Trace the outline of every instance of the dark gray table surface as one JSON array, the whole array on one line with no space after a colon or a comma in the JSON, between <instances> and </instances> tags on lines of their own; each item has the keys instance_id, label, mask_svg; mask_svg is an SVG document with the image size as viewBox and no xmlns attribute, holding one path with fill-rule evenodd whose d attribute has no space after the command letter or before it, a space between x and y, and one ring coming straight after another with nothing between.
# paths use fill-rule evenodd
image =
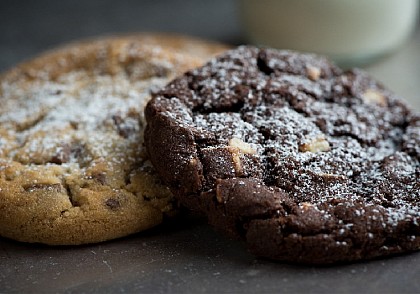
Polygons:
<instances>
[{"instance_id":1,"label":"dark gray table surface","mask_svg":"<svg viewBox=\"0 0 420 294\"><path fill-rule=\"evenodd\" d=\"M218 293L225 292L258 293L262 292L287 293L420 293L420 253L416 253L372 261L324 267L290 265L256 258L249 254L241 242L228 240L208 227L204 220L189 217L125 238L104 243L77 247L53 247L20 243L0 238L0 293L133 293ZM56 1L50 0L28 1L0 0L0 72L45 50L66 42L88 37L120 33L150 31L177 32L234 44L245 43L236 13L235 1L162 0L124 1L97 0L89 1ZM414 38L396 53L365 68L406 100L420 111L420 29Z\"/></svg>"}]
</instances>

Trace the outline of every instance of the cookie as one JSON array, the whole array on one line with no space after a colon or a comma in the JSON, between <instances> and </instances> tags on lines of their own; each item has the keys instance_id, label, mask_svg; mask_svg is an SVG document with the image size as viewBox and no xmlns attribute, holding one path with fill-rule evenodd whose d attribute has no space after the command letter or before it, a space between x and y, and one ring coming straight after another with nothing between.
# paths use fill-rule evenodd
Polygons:
<instances>
[{"instance_id":1,"label":"cookie","mask_svg":"<svg viewBox=\"0 0 420 294\"><path fill-rule=\"evenodd\" d=\"M150 92L158 89L178 74L201 64L212 55L223 50L224 46L185 37L154 35L147 35L107 38L76 43L52 51L10 70L0 77L0 236L26 242L35 242L56 245L71 245L104 241L124 236L150 228L162 222L164 217L174 215L176 211L173 197L168 188L161 184L147 158L143 147L144 107L150 96ZM194 47L199 49L194 56Z\"/></svg>"},{"instance_id":2,"label":"cookie","mask_svg":"<svg viewBox=\"0 0 420 294\"><path fill-rule=\"evenodd\" d=\"M156 94L146 107L147 127L145 133L145 142L152 164L180 201L189 208L205 214L214 227L232 237L244 239L253 253L259 256L288 262L322 264L360 260L417 250L420 248L420 197L419 193L420 117L392 93L362 70L343 71L322 57L294 52L243 46L222 55L174 80Z\"/></svg>"}]
</instances>

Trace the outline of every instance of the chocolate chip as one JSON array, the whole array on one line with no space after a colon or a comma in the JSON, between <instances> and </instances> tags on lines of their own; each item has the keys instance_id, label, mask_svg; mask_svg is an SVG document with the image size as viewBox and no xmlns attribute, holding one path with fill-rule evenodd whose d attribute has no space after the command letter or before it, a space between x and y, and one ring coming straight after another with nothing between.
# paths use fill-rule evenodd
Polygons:
<instances>
[{"instance_id":1,"label":"chocolate chip","mask_svg":"<svg viewBox=\"0 0 420 294\"><path fill-rule=\"evenodd\" d=\"M104 185L108 182L107 181L106 173L102 172L97 172L99 173L92 173L91 176L92 178L101 184Z\"/></svg>"},{"instance_id":2,"label":"chocolate chip","mask_svg":"<svg viewBox=\"0 0 420 294\"><path fill-rule=\"evenodd\" d=\"M112 116L112 119L117 129L119 135L124 138L128 138L129 137L136 132L135 126L129 122L133 122L133 117L132 115L128 117L123 118L121 115L117 114ZM135 120L137 121L137 117Z\"/></svg>"},{"instance_id":3,"label":"chocolate chip","mask_svg":"<svg viewBox=\"0 0 420 294\"><path fill-rule=\"evenodd\" d=\"M121 206L120 203L117 199L111 198L107 200L106 199L105 205L112 210L116 210Z\"/></svg>"},{"instance_id":4,"label":"chocolate chip","mask_svg":"<svg viewBox=\"0 0 420 294\"><path fill-rule=\"evenodd\" d=\"M118 126L123 123L123 119L122 119L121 115L117 114L115 115L113 115L112 118L113 121L116 126Z\"/></svg>"},{"instance_id":5,"label":"chocolate chip","mask_svg":"<svg viewBox=\"0 0 420 294\"><path fill-rule=\"evenodd\" d=\"M79 123L75 121L71 121L69 122L71 127L72 127L73 130L78 130L79 124Z\"/></svg>"},{"instance_id":6,"label":"chocolate chip","mask_svg":"<svg viewBox=\"0 0 420 294\"><path fill-rule=\"evenodd\" d=\"M68 162L70 158L71 151L71 147L69 144L65 143L62 143L56 150L56 154L50 159L51 163L60 164Z\"/></svg>"}]
</instances>

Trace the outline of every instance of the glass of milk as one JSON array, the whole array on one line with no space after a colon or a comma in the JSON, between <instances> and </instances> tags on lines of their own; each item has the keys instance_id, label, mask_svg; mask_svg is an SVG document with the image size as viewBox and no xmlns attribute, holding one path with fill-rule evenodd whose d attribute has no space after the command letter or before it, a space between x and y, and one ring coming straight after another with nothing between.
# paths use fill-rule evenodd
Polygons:
<instances>
[{"instance_id":1,"label":"glass of milk","mask_svg":"<svg viewBox=\"0 0 420 294\"><path fill-rule=\"evenodd\" d=\"M373 61L382 56L394 51L402 45L412 33L416 25L419 4L419 0L239 0L239 13L248 39L253 43L283 49L291 49L327 55L342 66L346 67L362 65Z\"/></svg>"}]
</instances>

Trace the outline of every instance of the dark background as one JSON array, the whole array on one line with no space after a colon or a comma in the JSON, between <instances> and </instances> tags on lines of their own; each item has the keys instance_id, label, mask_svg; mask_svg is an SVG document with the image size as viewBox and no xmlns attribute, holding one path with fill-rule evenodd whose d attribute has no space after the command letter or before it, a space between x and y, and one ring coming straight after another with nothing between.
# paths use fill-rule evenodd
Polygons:
<instances>
[{"instance_id":1,"label":"dark background","mask_svg":"<svg viewBox=\"0 0 420 294\"><path fill-rule=\"evenodd\" d=\"M238 15L238 0L0 0L0 72L4 71L17 63L35 56L44 51L65 43L85 38L123 33L148 32L165 32L185 34L235 45L247 43ZM365 66L366 70L406 100L416 109L420 111L420 98L418 94L420 90L420 25L417 32L409 42L399 51L373 64Z\"/></svg>"},{"instance_id":2,"label":"dark background","mask_svg":"<svg viewBox=\"0 0 420 294\"><path fill-rule=\"evenodd\" d=\"M32 1L12 0L0 0L0 71L10 67L16 63L57 45L70 41L93 36L144 31L170 32L186 34L216 40L233 44L242 43L242 38L240 28L237 18L234 0L91 0L36 0Z\"/></svg>"},{"instance_id":3,"label":"dark background","mask_svg":"<svg viewBox=\"0 0 420 294\"><path fill-rule=\"evenodd\" d=\"M0 293L181 293L259 293L263 292L284 293L420 293L420 253L416 253L366 262L326 267L301 266L279 263L256 258L247 253L244 244L229 240L215 233L203 220L185 220L172 224L168 224L133 236L100 244L74 247L52 247L21 243L0 238ZM181 33L228 43L233 45L245 42L237 14L235 0L87 0L83 1L69 0L0 0L0 72L55 46L78 39L120 33L148 31ZM375 64L365 68L420 110L420 29L413 39L398 52Z\"/></svg>"}]
</instances>

